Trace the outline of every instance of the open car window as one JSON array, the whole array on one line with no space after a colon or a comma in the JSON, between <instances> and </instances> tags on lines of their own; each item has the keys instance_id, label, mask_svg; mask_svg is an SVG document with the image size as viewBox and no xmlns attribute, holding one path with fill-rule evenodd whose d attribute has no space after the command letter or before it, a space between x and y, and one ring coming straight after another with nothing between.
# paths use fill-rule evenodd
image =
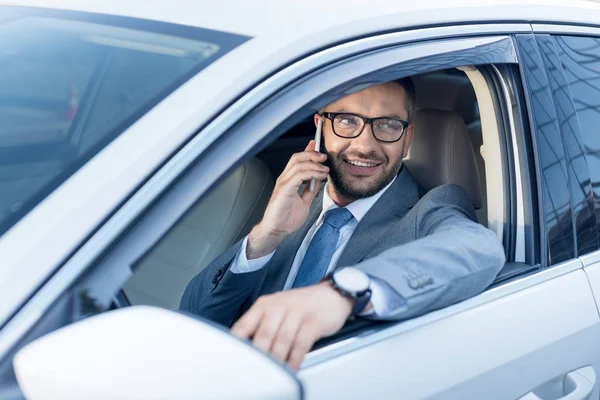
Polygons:
<instances>
[{"instance_id":1,"label":"open car window","mask_svg":"<svg viewBox=\"0 0 600 400\"><path fill-rule=\"evenodd\" d=\"M142 304L177 309L185 289L189 282L213 260L247 235L254 225L261 220L277 179L294 153L301 152L314 136L315 127L312 114L306 116L288 129L276 140L251 159L246 161L225 177L205 196L194 204L187 212L153 248L133 266L133 275L124 287L124 293L132 305ZM417 105L419 109L431 109L454 113L464 122L476 164L480 172L478 185L482 198L481 205L476 211L479 223L487 227L504 224L499 220L488 220L488 201L486 179L486 166L490 177L502 176L501 165L487 164L482 156L483 147L490 154L500 153L500 148L491 138L498 135L493 129L483 132L479 106L471 78L464 72L457 69L448 69L412 77L417 91ZM485 104L483 114L488 120L489 127L495 125L495 111ZM499 208L493 195L489 200L494 208ZM444 88L442 97L435 88ZM505 197L500 190L493 194ZM360 324L359 328L367 324Z\"/></svg>"}]
</instances>

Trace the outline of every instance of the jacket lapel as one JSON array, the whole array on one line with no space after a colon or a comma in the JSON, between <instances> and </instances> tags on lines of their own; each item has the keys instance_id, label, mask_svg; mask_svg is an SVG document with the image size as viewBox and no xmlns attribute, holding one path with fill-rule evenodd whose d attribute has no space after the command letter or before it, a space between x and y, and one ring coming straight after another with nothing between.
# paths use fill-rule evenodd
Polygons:
<instances>
[{"instance_id":1,"label":"jacket lapel","mask_svg":"<svg viewBox=\"0 0 600 400\"><path fill-rule=\"evenodd\" d=\"M309 230L313 225L318 217L322 209L323 199L323 188L312 202L307 220L300 229L285 239L277 249L272 259L268 265L269 269L261 294L267 294L282 290L288 277L290 271L296 254L306 235Z\"/></svg>"},{"instance_id":2,"label":"jacket lapel","mask_svg":"<svg viewBox=\"0 0 600 400\"><path fill-rule=\"evenodd\" d=\"M351 237L342 254L335 268L357 264L362 260L387 232L391 221L395 220L394 217L403 218L419 199L419 188L410 173L403 167L395 181L390 187L378 200L361 220Z\"/></svg>"}]
</instances>

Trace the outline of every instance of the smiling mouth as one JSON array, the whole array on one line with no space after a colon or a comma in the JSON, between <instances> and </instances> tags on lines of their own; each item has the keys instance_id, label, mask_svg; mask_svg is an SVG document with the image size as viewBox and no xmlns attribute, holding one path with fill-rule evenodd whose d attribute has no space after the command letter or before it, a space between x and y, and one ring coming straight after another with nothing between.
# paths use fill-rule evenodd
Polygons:
<instances>
[{"instance_id":1,"label":"smiling mouth","mask_svg":"<svg viewBox=\"0 0 600 400\"><path fill-rule=\"evenodd\" d=\"M380 165L382 163L366 162L349 160L345 160L345 162L351 165L359 167L368 168L372 168Z\"/></svg>"}]
</instances>

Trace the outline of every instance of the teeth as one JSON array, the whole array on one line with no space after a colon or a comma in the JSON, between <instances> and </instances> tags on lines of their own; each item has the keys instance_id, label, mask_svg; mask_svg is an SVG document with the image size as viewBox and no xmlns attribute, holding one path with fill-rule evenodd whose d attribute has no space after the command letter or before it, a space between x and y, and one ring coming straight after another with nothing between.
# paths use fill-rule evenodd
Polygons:
<instances>
[{"instance_id":1,"label":"teeth","mask_svg":"<svg viewBox=\"0 0 600 400\"><path fill-rule=\"evenodd\" d=\"M349 159L348 163L349 163L356 166L365 167L373 167L377 165L378 164L373 164L356 161L350 161Z\"/></svg>"}]
</instances>

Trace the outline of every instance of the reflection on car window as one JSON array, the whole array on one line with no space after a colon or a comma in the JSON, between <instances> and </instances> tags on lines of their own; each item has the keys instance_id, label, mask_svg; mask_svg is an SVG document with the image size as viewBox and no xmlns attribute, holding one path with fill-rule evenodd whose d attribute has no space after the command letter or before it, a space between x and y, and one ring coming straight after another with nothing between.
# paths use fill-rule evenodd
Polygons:
<instances>
[{"instance_id":1,"label":"reflection on car window","mask_svg":"<svg viewBox=\"0 0 600 400\"><path fill-rule=\"evenodd\" d=\"M600 72L600 39L595 38L575 37L556 37L557 48L566 76L574 103L585 147L596 207L596 213L600 212Z\"/></svg>"},{"instance_id":2,"label":"reflection on car window","mask_svg":"<svg viewBox=\"0 0 600 400\"><path fill-rule=\"evenodd\" d=\"M540 220L548 234L546 238L548 249L547 260L542 259L542 265L554 265L568 260L575 257L575 251L572 233L572 217L566 156L559 128L559 121L555 113L547 110L554 110L554 100L551 85L547 79L540 79L544 74L545 67L537 49L537 44L534 37L529 36L519 37L519 49L521 56L521 67L524 72L528 88L535 132L538 136L537 147L539 158L540 180L542 184L542 189L539 195L542 202L542 213Z\"/></svg>"},{"instance_id":3,"label":"reflection on car window","mask_svg":"<svg viewBox=\"0 0 600 400\"><path fill-rule=\"evenodd\" d=\"M237 36L198 28L194 35L164 34L166 30L176 31L178 26L123 18L96 16L92 14L66 13L14 7L0 7L0 235L96 153L122 132L144 113L184 81L240 42Z\"/></svg>"}]
</instances>

